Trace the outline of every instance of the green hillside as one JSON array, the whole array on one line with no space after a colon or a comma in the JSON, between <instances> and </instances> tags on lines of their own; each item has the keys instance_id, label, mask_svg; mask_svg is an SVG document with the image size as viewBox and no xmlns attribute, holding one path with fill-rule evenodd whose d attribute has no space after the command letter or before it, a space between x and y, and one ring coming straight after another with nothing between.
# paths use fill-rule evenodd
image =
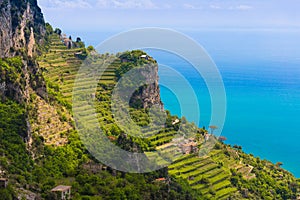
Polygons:
<instances>
[{"instance_id":1,"label":"green hillside","mask_svg":"<svg viewBox=\"0 0 300 200\"><path fill-rule=\"evenodd\" d=\"M172 139L178 136L178 125L181 124L185 132L191 132L198 131L198 139L196 141L200 148L204 140L204 134L208 131L195 127L194 125L187 122L174 125L171 124L177 117L169 115L169 118L165 128L155 135L150 134L151 136L145 139L135 138L129 138L135 143L144 151L149 151L158 150L166 155L170 153L175 161L168 168L168 174L165 178L172 177L179 180L183 179L198 193L204 198L213 199L225 199L231 196L242 196L241 189L249 190L249 197L270 198L277 198L281 195L278 190L284 185L288 188L291 183L295 181L290 174L270 163L262 169L264 177L252 172L258 171L253 165L264 162L245 154L240 150L232 148L218 142L214 149L210 154L203 157L198 156L197 152L186 155L172 143ZM41 63L46 69L45 77L49 82L60 86L58 91L66 102L70 102L71 89L80 61L74 57L74 53L82 51L82 49L69 50L60 45L58 39L53 36L52 43L50 49L50 53L46 55L46 59L49 55L51 62ZM98 121L109 137L113 139L119 137L122 132L115 122L110 108L111 94L118 78L116 72L124 63L119 59L112 55L103 55L101 59L115 60L104 72L102 76L95 97L100 100L95 102L96 109L98 114ZM281 179L282 174L291 178L287 181L281 181L281 184L268 185L265 194L260 194L251 187L253 182L260 182L256 186L258 190L266 186L264 178ZM143 125L148 123L147 110L139 109L131 109L132 119L138 119L137 123ZM138 63L143 52L135 51L122 54L123 57L129 55L136 58ZM89 115L91 112L82 107L82 114L87 121L95 119ZM83 80L75 86L89 86L89 80ZM62 55L58 57L50 57L53 50L58 52ZM58 77L64 74L63 80ZM52 62L57 64L51 66ZM51 80L46 78L51 76ZM290 198L294 195L290 193ZM165 163L163 160L158 162ZM249 189L247 185L249 181ZM235 182L236 178L238 183Z\"/></svg>"},{"instance_id":2,"label":"green hillside","mask_svg":"<svg viewBox=\"0 0 300 200\"><path fill-rule=\"evenodd\" d=\"M98 122L110 141L126 150L134 152L145 152L150 160L156 151L161 155L156 161L157 164L163 165L171 161L171 165L150 173L142 174L126 173L117 171L98 162L84 147L75 128L72 110L72 94L74 87L88 89L93 80L88 78L82 79L74 85L76 77L85 57L94 53L92 47L85 48L82 44L75 44L71 49L63 43L60 35L53 33L48 36L48 43L41 54L37 59L38 65L46 84L47 94L44 98L34 90L30 89L30 100L27 105L14 101L13 98L3 99L0 105L1 124L0 129L1 142L0 149L3 156L0 161L0 168L5 177L9 177L9 186L5 189L0 189L4 199L22 198L31 195L43 199L58 199L57 195L50 190L58 185L72 185L72 199L296 199L299 195L299 185L296 179L288 172L282 169L279 164L275 165L269 162L244 153L239 146L232 147L221 142L206 130L186 121L186 119L173 116L167 111L167 120L159 132L155 131L154 127L148 126L147 137L143 138L126 135L117 124L111 109L112 91L119 79L129 70L142 63L156 64L154 57L146 60L140 56L146 54L140 50L120 53L116 55L104 54L93 61L95 65L100 64L104 61L111 62L98 83L93 104L96 109L96 118L91 114L93 111L90 106L81 105L75 109L86 122L91 122L97 126ZM131 119L141 126L150 125L149 108L141 108L139 102L133 102L130 109ZM8 60L0 60L2 77L11 78L17 85L21 85L21 71L16 70L18 65ZM29 142L24 143L20 136L26 135L26 121L30 122L32 134ZM211 151L206 154L202 150L209 145L213 145ZM14 71L14 77L5 77L8 70ZM138 131L133 129L133 133Z\"/></svg>"}]
</instances>

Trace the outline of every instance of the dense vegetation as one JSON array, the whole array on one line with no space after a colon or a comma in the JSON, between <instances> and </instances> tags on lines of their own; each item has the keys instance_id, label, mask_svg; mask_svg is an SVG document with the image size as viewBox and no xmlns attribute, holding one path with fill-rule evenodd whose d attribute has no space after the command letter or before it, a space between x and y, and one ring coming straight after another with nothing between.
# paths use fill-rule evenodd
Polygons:
<instances>
[{"instance_id":1,"label":"dense vegetation","mask_svg":"<svg viewBox=\"0 0 300 200\"><path fill-rule=\"evenodd\" d=\"M168 111L165 126L157 133L153 134L149 132L149 138L140 138L126 135L116 123L110 108L112 90L120 77L129 70L140 64L156 62L152 58L145 60L140 57L145 53L141 51L126 52L116 55L105 54L94 60L95 64L101 60L112 61L111 65L104 71L98 85L94 103L97 113L97 120L90 116L91 111L83 106L78 108L85 120L99 123L111 141L126 150L136 152L149 152L158 151L163 155L161 160L155 161L162 164L167 160L175 161L169 166L148 174L136 174L120 172L103 165L87 152L78 135L72 117L72 92L76 76L79 68L87 54L93 51L92 47L85 48L84 44L78 39L72 49L62 43L60 29L54 30L48 23L46 27L48 43L42 48L43 52L37 59L47 88L47 97L40 98L35 90L31 90L28 104L18 102L8 93L2 93L7 98L2 98L0 105L0 170L5 172L1 175L9 178L9 187L5 189L0 189L1 199L12 199L23 195L29 192L37 194L37 198L53 200L59 197L55 194L49 191L58 184L72 185L72 199L296 199L298 195L298 184L296 179L288 172L284 170L279 166L244 153L239 146L232 147L219 141L214 136L210 136L216 143L210 153L201 157L196 149L184 154L177 146L172 144L173 139L180 137L189 138L193 136L192 140L198 144L197 148L201 149L205 144L204 140L208 132L205 128L199 128L185 119L172 116ZM21 87L25 85L22 81L22 56L9 59L0 60L1 81ZM149 109L143 109L139 106L132 106L130 113L133 120L140 126L149 125ZM76 87L88 88L91 80L85 79L78 83ZM47 127L57 130L54 137L49 136ZM28 135L28 120L34 129L32 135ZM50 110L56 114L48 116L46 109ZM56 128L61 125L69 127L65 129ZM32 142L23 142L30 137Z\"/></svg>"},{"instance_id":2,"label":"dense vegetation","mask_svg":"<svg viewBox=\"0 0 300 200\"><path fill-rule=\"evenodd\" d=\"M0 162L1 170L5 170L10 179L10 186L6 189L1 189L1 199L12 199L17 196L19 191L11 188L25 188L28 183L29 189L41 193L43 198L51 200L58 198L49 191L56 185L60 183L69 184L73 186L73 199L90 199L88 196L95 196L91 199L159 199L165 198L172 199L186 199L195 198L195 194L184 182L180 184L175 182L168 184L155 183L155 179L168 173L164 170L144 175L136 174L128 174L117 172L111 169L104 170L100 169L97 173L93 173L88 170L82 164L88 161L88 155L75 132L70 133L68 145L61 147L44 146L42 138L36 136L34 145L39 149L39 154L44 156L33 160L26 148L26 146L19 134L21 133L25 134L26 130L25 117L25 110L16 103L11 101L8 101L4 103L0 103L0 115L1 119L0 126L0 130L1 144L0 149L2 157Z\"/></svg>"}]
</instances>

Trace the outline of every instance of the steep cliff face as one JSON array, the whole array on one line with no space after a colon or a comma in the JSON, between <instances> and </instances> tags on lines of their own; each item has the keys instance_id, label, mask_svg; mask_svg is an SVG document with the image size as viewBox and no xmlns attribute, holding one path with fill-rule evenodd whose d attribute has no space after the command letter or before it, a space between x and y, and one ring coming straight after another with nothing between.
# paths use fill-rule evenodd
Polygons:
<instances>
[{"instance_id":1,"label":"steep cliff face","mask_svg":"<svg viewBox=\"0 0 300 200\"><path fill-rule=\"evenodd\" d=\"M158 105L162 111L163 109L163 104L160 97L160 91L158 81L159 81L158 70L158 65L156 61L151 57L144 52L140 50L133 50L133 51L122 53L119 57L121 63L119 67L115 70L117 81L121 78L126 78L126 83L122 84L124 87L124 96L128 96L127 91L136 90L131 96L129 103L131 107L140 109L141 108L149 108L154 105ZM146 83L139 87L138 87L141 83Z\"/></svg>"},{"instance_id":2,"label":"steep cliff face","mask_svg":"<svg viewBox=\"0 0 300 200\"><path fill-rule=\"evenodd\" d=\"M0 58L7 58L17 56L21 56L22 60L22 64L21 71L19 71L20 79L17 81L13 81L8 78L6 80L7 89L5 95L20 102L28 101L29 97L29 88L32 88L41 95L45 95L45 85L36 62L32 58L35 54L36 49L36 44L43 44L46 32L44 19L41 10L37 4L37 0L0 0ZM6 74L5 70L1 69L1 74Z\"/></svg>"},{"instance_id":3,"label":"steep cliff face","mask_svg":"<svg viewBox=\"0 0 300 200\"><path fill-rule=\"evenodd\" d=\"M32 58L35 50L34 46L36 42L38 43L42 43L42 39L46 33L45 28L45 24L43 16L41 10L38 6L36 0L0 0L0 57L10 57L16 55L17 51L19 50L25 53Z\"/></svg>"},{"instance_id":4,"label":"steep cliff face","mask_svg":"<svg viewBox=\"0 0 300 200\"><path fill-rule=\"evenodd\" d=\"M163 110L163 104L160 97L160 90L158 82L159 78L158 73L158 65L155 63L145 65L140 71L139 69L140 75L138 76L141 76L145 78L150 84L146 84L135 91L131 98L130 103L132 107L143 108L149 108L154 105L159 105L161 110Z\"/></svg>"},{"instance_id":5,"label":"steep cliff face","mask_svg":"<svg viewBox=\"0 0 300 200\"><path fill-rule=\"evenodd\" d=\"M37 0L0 0L0 83L6 87L0 92L2 100L11 99L19 103L25 103L27 106L30 100L30 95L36 93L43 97L47 95L45 83L37 63L34 58L36 54L37 46L36 44L43 44L46 33L45 24L42 12L41 11L37 4ZM29 121L30 116L26 116L26 123L27 135L21 135L23 139L28 140L31 136L31 129ZM25 107L28 107L28 113L30 105Z\"/></svg>"}]
</instances>

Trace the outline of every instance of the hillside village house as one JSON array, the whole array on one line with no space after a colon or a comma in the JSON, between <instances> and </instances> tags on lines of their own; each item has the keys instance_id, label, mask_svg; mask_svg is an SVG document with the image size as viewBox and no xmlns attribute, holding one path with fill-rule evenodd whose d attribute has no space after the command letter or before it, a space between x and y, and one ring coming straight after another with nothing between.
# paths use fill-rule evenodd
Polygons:
<instances>
[{"instance_id":1,"label":"hillside village house","mask_svg":"<svg viewBox=\"0 0 300 200\"><path fill-rule=\"evenodd\" d=\"M140 58L148 60L149 58L149 56L147 55L141 55Z\"/></svg>"},{"instance_id":2,"label":"hillside village house","mask_svg":"<svg viewBox=\"0 0 300 200\"><path fill-rule=\"evenodd\" d=\"M171 123L173 124L171 125L175 125L179 123L180 121L181 120L177 119Z\"/></svg>"},{"instance_id":3,"label":"hillside village house","mask_svg":"<svg viewBox=\"0 0 300 200\"><path fill-rule=\"evenodd\" d=\"M198 150L198 143L197 143L195 138L190 138L186 139L183 137L180 137L173 139L173 143L177 145L176 146L180 149L183 154L188 154L196 152L198 152L199 148Z\"/></svg>"},{"instance_id":4,"label":"hillside village house","mask_svg":"<svg viewBox=\"0 0 300 200\"><path fill-rule=\"evenodd\" d=\"M8 179L4 178L0 178L0 188L6 188L8 184Z\"/></svg>"},{"instance_id":5,"label":"hillside village house","mask_svg":"<svg viewBox=\"0 0 300 200\"><path fill-rule=\"evenodd\" d=\"M188 154L193 153L198 151L198 146L196 142L188 142L190 143L183 144L181 147L184 154Z\"/></svg>"},{"instance_id":6,"label":"hillside village house","mask_svg":"<svg viewBox=\"0 0 300 200\"><path fill-rule=\"evenodd\" d=\"M57 193L60 195L58 196L61 200L65 200L70 199L71 195L71 186L68 186L60 185L56 187L51 190L51 192Z\"/></svg>"}]
</instances>

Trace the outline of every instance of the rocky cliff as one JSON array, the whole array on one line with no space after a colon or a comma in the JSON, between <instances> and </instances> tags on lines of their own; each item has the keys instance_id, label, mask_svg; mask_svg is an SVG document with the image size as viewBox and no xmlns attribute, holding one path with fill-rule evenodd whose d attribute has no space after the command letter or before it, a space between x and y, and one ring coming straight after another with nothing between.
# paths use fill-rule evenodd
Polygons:
<instances>
[{"instance_id":1,"label":"rocky cliff","mask_svg":"<svg viewBox=\"0 0 300 200\"><path fill-rule=\"evenodd\" d=\"M0 83L5 86L0 92L1 100L10 99L22 104L26 104L26 112L30 112L29 106L27 106L28 103L32 94L37 94L43 97L47 97L46 86L39 67L35 59L37 53L38 45L42 45L45 40L46 30L43 15L37 4L37 0L0 0ZM28 140L31 136L31 129L29 121L30 116L26 116L26 127L27 133L25 136L21 135L23 139Z\"/></svg>"},{"instance_id":2,"label":"rocky cliff","mask_svg":"<svg viewBox=\"0 0 300 200\"><path fill-rule=\"evenodd\" d=\"M45 85L37 64L33 58L36 53L37 46L45 41L46 30L43 15L37 4L37 0L0 0L0 58L8 58L18 56L21 58L22 65L18 73L20 78L17 80L11 80L10 78L2 79L5 83L7 87L4 96L9 97L19 102L23 102L29 100L29 89L31 88L42 96L46 94L45 89ZM0 71L2 75L7 74L6 69L2 68Z\"/></svg>"},{"instance_id":3,"label":"rocky cliff","mask_svg":"<svg viewBox=\"0 0 300 200\"><path fill-rule=\"evenodd\" d=\"M0 57L8 57L15 56L18 52L22 52L31 57L33 56L35 49L35 43L42 43L42 39L46 33L45 28L45 24L42 12L41 11L37 4L37 0L0 0Z\"/></svg>"},{"instance_id":4,"label":"rocky cliff","mask_svg":"<svg viewBox=\"0 0 300 200\"><path fill-rule=\"evenodd\" d=\"M151 64L153 63L145 65L139 72L141 74L137 75L145 78L144 79L150 84L146 84L137 90L136 90L132 96L130 103L133 107L148 108L149 108L154 105L156 105L160 106L160 109L163 110L163 104L160 97L160 90L158 80L159 80L158 71L158 67L157 63Z\"/></svg>"},{"instance_id":5,"label":"rocky cliff","mask_svg":"<svg viewBox=\"0 0 300 200\"><path fill-rule=\"evenodd\" d=\"M116 70L116 75L117 79L126 78L126 82L121 85L125 88L122 90L123 96L128 96L127 92L131 93L131 90L135 90L130 99L130 106L136 108L149 108L154 105L158 105L162 111L163 109L163 104L160 97L160 91L158 82L159 78L158 73L158 65L156 61L152 57L148 56L145 52L138 50L132 50L134 51L122 53L119 57L121 64Z\"/></svg>"}]
</instances>

